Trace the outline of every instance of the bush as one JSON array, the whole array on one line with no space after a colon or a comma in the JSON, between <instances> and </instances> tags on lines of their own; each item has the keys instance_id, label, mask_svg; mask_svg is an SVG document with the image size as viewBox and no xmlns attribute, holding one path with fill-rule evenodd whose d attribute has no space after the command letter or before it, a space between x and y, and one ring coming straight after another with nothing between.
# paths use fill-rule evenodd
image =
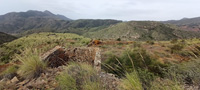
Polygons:
<instances>
[{"instance_id":1,"label":"bush","mask_svg":"<svg viewBox=\"0 0 200 90\"><path fill-rule=\"evenodd\" d=\"M24 78L28 79L32 78L36 78L36 77L40 76L40 74L44 72L46 68L46 63L41 60L39 56L39 52L35 49L33 50L29 49L25 49L25 51L21 54L23 55L17 55L17 59L23 64L19 65L19 68L17 73Z\"/></svg>"},{"instance_id":2,"label":"bush","mask_svg":"<svg viewBox=\"0 0 200 90\"><path fill-rule=\"evenodd\" d=\"M155 44L154 41L147 41L145 42L151 45L154 45Z\"/></svg>"},{"instance_id":3,"label":"bush","mask_svg":"<svg viewBox=\"0 0 200 90\"><path fill-rule=\"evenodd\" d=\"M124 83L123 81L124 86L122 87L126 89L124 90L140 90L141 88L138 87L142 87L142 89L145 89L145 90L151 87L151 82L157 77L163 77L164 73L163 72L164 67L165 68L169 66L167 64L163 64L158 61L154 58L149 55L146 51L140 48L138 48L136 49L128 50L124 52L124 54L120 57L114 56L116 55L110 55L110 56L105 62L103 65L103 69L108 72L115 74L120 77L126 77ZM134 88L138 88L140 89L133 89L135 84L139 84L139 83L142 85ZM133 81L132 78L139 78L135 81ZM134 82L133 85L131 85L131 82ZM132 76L133 77L129 77L131 74ZM135 75L132 75L133 73ZM130 85L128 84L129 82L130 84ZM127 83L127 87L126 85Z\"/></svg>"},{"instance_id":4,"label":"bush","mask_svg":"<svg viewBox=\"0 0 200 90\"><path fill-rule=\"evenodd\" d=\"M177 44L173 45L170 49L171 49L171 53L177 53L181 51L184 47L182 44Z\"/></svg>"},{"instance_id":5,"label":"bush","mask_svg":"<svg viewBox=\"0 0 200 90\"><path fill-rule=\"evenodd\" d=\"M117 75L121 77L122 75L123 77L126 72L132 72L133 70L134 67L136 70L141 69L143 70L146 69L150 72L151 72L157 75L161 75L162 74L160 68L160 67L164 67L163 68L167 66L167 65L161 63L154 58L149 55L146 51L140 48L136 49L134 49L125 51L121 57L118 57L113 55L108 58L104 63L103 68L107 71L111 73L117 74Z\"/></svg>"},{"instance_id":6,"label":"bush","mask_svg":"<svg viewBox=\"0 0 200 90\"><path fill-rule=\"evenodd\" d=\"M138 72L134 71L130 73L127 73L125 78L123 78L121 82L119 87L120 89L121 90L143 90L142 83L141 83L137 73Z\"/></svg>"},{"instance_id":7,"label":"bush","mask_svg":"<svg viewBox=\"0 0 200 90\"><path fill-rule=\"evenodd\" d=\"M194 85L199 85L200 83L200 59L195 59L197 60L192 60L188 62L183 62L180 64L174 64L167 68L166 76L164 76L172 80L177 80L183 84Z\"/></svg>"},{"instance_id":8,"label":"bush","mask_svg":"<svg viewBox=\"0 0 200 90\"><path fill-rule=\"evenodd\" d=\"M152 73L147 70L148 69L142 70L143 69L138 69L138 75L142 84L143 88L146 90L151 87L151 82L155 80L156 76Z\"/></svg>"},{"instance_id":9,"label":"bush","mask_svg":"<svg viewBox=\"0 0 200 90\"><path fill-rule=\"evenodd\" d=\"M100 83L100 78L97 74L96 70L91 66L83 63L82 64L80 63L71 63L71 64L65 67L65 71L56 78L59 83L59 87L63 90L102 90L102 87Z\"/></svg>"},{"instance_id":10,"label":"bush","mask_svg":"<svg viewBox=\"0 0 200 90\"><path fill-rule=\"evenodd\" d=\"M184 86L182 86L176 82L172 81L168 79L159 79L158 77L158 79L152 82L152 88L151 86L150 90L184 90L183 87Z\"/></svg>"},{"instance_id":11,"label":"bush","mask_svg":"<svg viewBox=\"0 0 200 90\"><path fill-rule=\"evenodd\" d=\"M117 41L121 41L121 38L118 38Z\"/></svg>"}]
</instances>

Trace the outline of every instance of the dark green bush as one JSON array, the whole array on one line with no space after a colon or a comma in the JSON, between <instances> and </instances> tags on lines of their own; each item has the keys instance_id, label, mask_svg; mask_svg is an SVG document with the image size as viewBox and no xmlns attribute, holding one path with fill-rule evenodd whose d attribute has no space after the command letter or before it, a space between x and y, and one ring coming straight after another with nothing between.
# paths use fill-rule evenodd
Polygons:
<instances>
[{"instance_id":1,"label":"dark green bush","mask_svg":"<svg viewBox=\"0 0 200 90\"><path fill-rule=\"evenodd\" d=\"M145 42L151 45L154 45L155 44L154 41L147 41Z\"/></svg>"},{"instance_id":2,"label":"dark green bush","mask_svg":"<svg viewBox=\"0 0 200 90\"><path fill-rule=\"evenodd\" d=\"M121 41L121 38L118 38L117 41Z\"/></svg>"},{"instance_id":3,"label":"dark green bush","mask_svg":"<svg viewBox=\"0 0 200 90\"><path fill-rule=\"evenodd\" d=\"M200 59L194 59L196 60L192 60L187 62L183 62L180 64L173 64L169 67L166 70L165 77L170 79L172 80L176 80L182 83L183 84L187 84L191 85L191 84L195 85L199 85L200 83Z\"/></svg>"},{"instance_id":4,"label":"dark green bush","mask_svg":"<svg viewBox=\"0 0 200 90\"><path fill-rule=\"evenodd\" d=\"M140 48L136 49L134 49L125 51L121 57L116 56L112 55L106 60L103 68L107 71L118 75L119 76L125 76L123 75L127 72L131 72L135 69L137 70L139 69L143 69L141 70L147 69L148 71L153 73L157 75L161 75L163 73L160 71L160 67L166 67L166 65L161 63L154 58L149 55L146 51Z\"/></svg>"}]
</instances>

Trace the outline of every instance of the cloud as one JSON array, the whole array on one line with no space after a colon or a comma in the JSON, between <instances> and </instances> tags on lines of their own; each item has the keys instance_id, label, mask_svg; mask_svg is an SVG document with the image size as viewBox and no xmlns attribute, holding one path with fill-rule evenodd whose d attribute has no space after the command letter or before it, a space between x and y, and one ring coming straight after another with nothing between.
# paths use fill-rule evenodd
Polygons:
<instances>
[{"instance_id":1,"label":"cloud","mask_svg":"<svg viewBox=\"0 0 200 90\"><path fill-rule=\"evenodd\" d=\"M131 20L160 20L179 19L185 17L193 17L200 16L200 12L197 11L200 9L199 5L200 1L196 0L0 0L0 7L1 9L0 14L4 14L8 12L17 11L38 10L45 11L43 10L48 10L53 12L54 13L58 14L62 14L70 18L75 19L110 19Z\"/></svg>"}]
</instances>

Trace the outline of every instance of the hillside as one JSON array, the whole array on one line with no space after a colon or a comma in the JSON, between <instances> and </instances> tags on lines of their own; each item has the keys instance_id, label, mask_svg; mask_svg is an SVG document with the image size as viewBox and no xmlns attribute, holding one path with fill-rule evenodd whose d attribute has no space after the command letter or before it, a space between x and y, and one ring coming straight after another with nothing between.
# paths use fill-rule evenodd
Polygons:
<instances>
[{"instance_id":1,"label":"hillside","mask_svg":"<svg viewBox=\"0 0 200 90\"><path fill-rule=\"evenodd\" d=\"M11 35L1 32L0 33L0 44L2 44L6 42L9 42L15 39L17 39L17 38Z\"/></svg>"},{"instance_id":2,"label":"hillside","mask_svg":"<svg viewBox=\"0 0 200 90\"><path fill-rule=\"evenodd\" d=\"M131 21L129 22L125 22L116 24L104 29L94 32L89 32L83 35L92 38L109 39L115 39L119 38L123 40L168 40L178 38L189 38L200 37L199 33L192 32L188 31L177 30L175 26L167 25L158 22L150 21Z\"/></svg>"},{"instance_id":3,"label":"hillside","mask_svg":"<svg viewBox=\"0 0 200 90\"><path fill-rule=\"evenodd\" d=\"M130 86L128 90L132 90L136 87L140 88L135 90L173 90L198 90L200 81L199 79L200 73L199 69L200 65L200 39L190 39L166 41L152 41L148 42L136 41L97 40L92 41L88 38L74 34L66 33L37 33L25 36L13 41L0 46L0 89L10 90L14 90L18 89L23 90L29 90L36 89L40 90L44 89L46 90L50 89L67 90L75 89L76 90L97 90L127 90L126 86ZM163 25L159 23L151 22L151 25ZM136 22L146 26L147 22ZM133 25L139 27L136 23ZM92 43L91 47L88 43Z\"/></svg>"},{"instance_id":4,"label":"hillside","mask_svg":"<svg viewBox=\"0 0 200 90\"><path fill-rule=\"evenodd\" d=\"M58 22L56 21L63 20L72 20L70 19L69 19L64 16L60 15L56 15L48 11L40 12L42 11L36 11L30 10L26 12L14 12L8 13L4 15L1 15L0 18L0 30L1 32L12 33L18 33L23 32L30 29L44 27L44 28L53 26L54 25ZM54 27L56 28L55 25Z\"/></svg>"},{"instance_id":5,"label":"hillside","mask_svg":"<svg viewBox=\"0 0 200 90\"><path fill-rule=\"evenodd\" d=\"M11 57L13 60L13 55L20 52L21 49L32 48L36 48L41 50L41 52L44 52L50 49L51 48L55 47L56 45L60 45L68 47L86 45L88 44L90 40L89 38L84 38L83 36L75 35L77 34L63 33L35 33L37 34L32 34L28 36L25 36L13 41L1 46L0 49L0 63L7 62L9 61L7 60L11 60ZM8 47L10 48L7 48Z\"/></svg>"},{"instance_id":6,"label":"hillside","mask_svg":"<svg viewBox=\"0 0 200 90\"><path fill-rule=\"evenodd\" d=\"M48 11L40 12L42 11L37 11L29 10L31 11L23 12L14 12L3 15L0 16L0 30L1 32L10 33L21 34L23 35L30 34L38 32L70 32L74 33L81 34L92 28L95 30L99 28L104 28L107 26L121 22L122 21L112 20L93 20L89 19L81 20L72 20L62 15L56 15Z\"/></svg>"},{"instance_id":7,"label":"hillside","mask_svg":"<svg viewBox=\"0 0 200 90\"><path fill-rule=\"evenodd\" d=\"M86 37L102 39L115 39L119 38L123 40L168 40L178 38L182 39L189 38L199 38L200 36L199 32L192 32L195 31L199 31L199 22L198 18L193 20L197 21L193 22L192 23L193 19L185 19L178 21L173 21L163 22L169 24L163 24L159 22L151 21L135 21L123 22L118 20L104 19L106 20L100 19L86 19L72 20L61 15L56 15L48 11L40 12L42 11L35 11L31 10L29 11L25 12L21 12L15 13L17 12L10 13L0 16L0 32L10 33L12 34L16 34L19 36L23 36L35 33L44 32L50 32L69 33L73 33L81 35L83 35ZM183 22L186 24L180 23L178 22ZM191 24L188 23L191 22ZM184 25L187 24L189 25Z\"/></svg>"},{"instance_id":8,"label":"hillside","mask_svg":"<svg viewBox=\"0 0 200 90\"><path fill-rule=\"evenodd\" d=\"M164 23L170 24L174 24L180 27L180 29L181 29L189 31L200 31L200 17L195 17L197 18L184 18L180 20L171 20L163 22Z\"/></svg>"}]
</instances>

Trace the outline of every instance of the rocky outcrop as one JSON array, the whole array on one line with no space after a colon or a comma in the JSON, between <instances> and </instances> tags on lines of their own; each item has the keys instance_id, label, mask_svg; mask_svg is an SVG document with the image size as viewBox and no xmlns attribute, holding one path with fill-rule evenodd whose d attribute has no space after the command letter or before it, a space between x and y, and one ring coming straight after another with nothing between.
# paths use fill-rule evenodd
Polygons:
<instances>
[{"instance_id":1,"label":"rocky outcrop","mask_svg":"<svg viewBox=\"0 0 200 90\"><path fill-rule=\"evenodd\" d=\"M60 46L56 46L56 47L50 50L44 54L42 56L42 61L43 59L46 63L47 61L48 66L51 67L57 67L63 65L65 65L68 60L69 60L68 55L65 54L65 49Z\"/></svg>"},{"instance_id":2,"label":"rocky outcrop","mask_svg":"<svg viewBox=\"0 0 200 90\"><path fill-rule=\"evenodd\" d=\"M58 46L57 46L54 48L42 55L42 60L43 60L48 63L48 66L51 67L57 67L62 65L66 65L69 62L84 62L94 66L97 70L100 70L101 68L101 58L100 49L96 47L86 47L70 48L66 49L62 47Z\"/></svg>"}]
</instances>

